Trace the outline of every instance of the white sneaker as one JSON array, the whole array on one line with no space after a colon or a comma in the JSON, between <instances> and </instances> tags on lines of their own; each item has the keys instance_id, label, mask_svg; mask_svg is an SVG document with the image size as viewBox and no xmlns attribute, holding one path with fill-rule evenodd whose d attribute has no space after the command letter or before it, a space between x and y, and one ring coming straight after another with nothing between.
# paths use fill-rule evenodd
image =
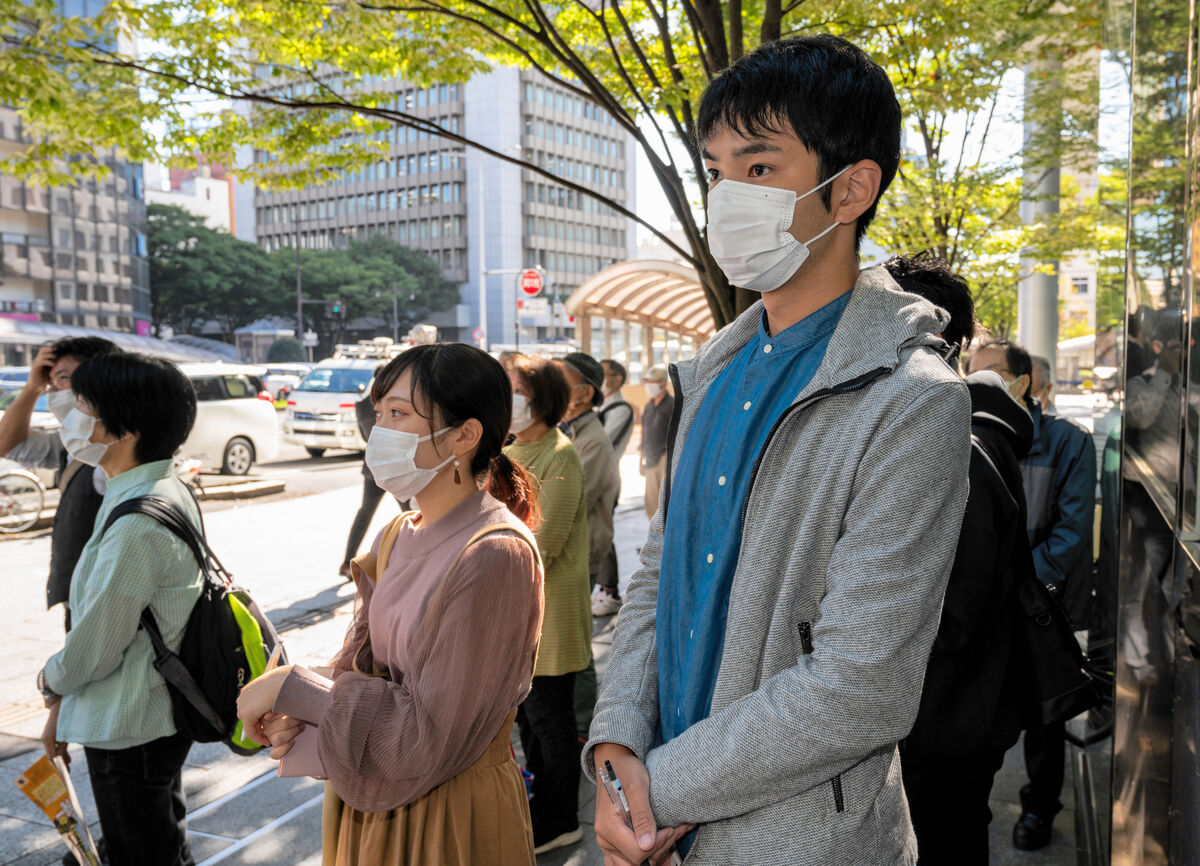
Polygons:
<instances>
[{"instance_id":1,"label":"white sneaker","mask_svg":"<svg viewBox=\"0 0 1200 866\"><path fill-rule=\"evenodd\" d=\"M611 616L617 613L621 607L622 601L606 589L598 586L597 592L593 594L592 605L592 612L594 617L602 617Z\"/></svg>"}]
</instances>

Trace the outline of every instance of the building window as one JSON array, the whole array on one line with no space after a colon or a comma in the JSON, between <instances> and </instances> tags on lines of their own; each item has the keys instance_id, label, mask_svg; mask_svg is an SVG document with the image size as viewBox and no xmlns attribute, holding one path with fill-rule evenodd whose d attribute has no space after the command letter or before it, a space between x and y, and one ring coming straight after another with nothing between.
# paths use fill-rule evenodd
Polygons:
<instances>
[{"instance_id":1,"label":"building window","mask_svg":"<svg viewBox=\"0 0 1200 866\"><path fill-rule=\"evenodd\" d=\"M1089 276L1083 275L1081 276L1072 276L1071 281L1072 293L1076 295L1089 295L1090 281Z\"/></svg>"}]
</instances>

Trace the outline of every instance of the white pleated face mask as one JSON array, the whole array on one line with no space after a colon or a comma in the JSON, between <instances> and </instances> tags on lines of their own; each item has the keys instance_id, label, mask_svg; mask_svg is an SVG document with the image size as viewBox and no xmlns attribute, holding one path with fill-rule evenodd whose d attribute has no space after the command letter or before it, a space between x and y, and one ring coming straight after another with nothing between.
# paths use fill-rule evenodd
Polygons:
<instances>
[{"instance_id":1,"label":"white pleated face mask","mask_svg":"<svg viewBox=\"0 0 1200 866\"><path fill-rule=\"evenodd\" d=\"M46 396L49 411L56 417L61 424L69 412L76 407L77 400L72 391L67 390L49 392Z\"/></svg>"},{"instance_id":2,"label":"white pleated face mask","mask_svg":"<svg viewBox=\"0 0 1200 866\"><path fill-rule=\"evenodd\" d=\"M794 220L796 203L831 183L849 169L848 165L822 183L800 196L788 189L721 179L709 193L708 208L708 240L713 256L732 284L752 291L769 292L781 287L796 273L810 255L809 246L838 226L837 221L805 243L799 241L788 232Z\"/></svg>"},{"instance_id":3,"label":"white pleated face mask","mask_svg":"<svg viewBox=\"0 0 1200 866\"><path fill-rule=\"evenodd\" d=\"M102 443L92 442L90 438L95 428L96 418L88 415L76 408L72 408L66 414L61 422L59 433L64 447L72 458L89 465L97 466L107 451L110 443Z\"/></svg>"},{"instance_id":4,"label":"white pleated face mask","mask_svg":"<svg viewBox=\"0 0 1200 866\"><path fill-rule=\"evenodd\" d=\"M365 451L365 461L377 485L402 501L419 494L441 470L455 459L453 454L437 466L430 468L416 467L415 456L420 443L441 435L452 428L448 427L420 438L416 433L395 430L376 424L372 429Z\"/></svg>"},{"instance_id":5,"label":"white pleated face mask","mask_svg":"<svg viewBox=\"0 0 1200 866\"><path fill-rule=\"evenodd\" d=\"M510 432L514 434L522 432L530 427L534 421L528 399L524 395L513 393L513 399Z\"/></svg>"}]
</instances>

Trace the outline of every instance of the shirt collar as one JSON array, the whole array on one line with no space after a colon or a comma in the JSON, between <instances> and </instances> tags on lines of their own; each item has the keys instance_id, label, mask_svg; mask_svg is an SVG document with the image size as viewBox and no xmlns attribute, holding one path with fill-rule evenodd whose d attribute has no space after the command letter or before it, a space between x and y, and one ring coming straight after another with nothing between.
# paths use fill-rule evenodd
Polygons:
<instances>
[{"instance_id":1,"label":"shirt collar","mask_svg":"<svg viewBox=\"0 0 1200 866\"><path fill-rule=\"evenodd\" d=\"M173 472L174 460L169 458L139 465L107 480L107 495L110 499L119 497L140 484L160 480L171 476Z\"/></svg>"},{"instance_id":2,"label":"shirt collar","mask_svg":"<svg viewBox=\"0 0 1200 866\"><path fill-rule=\"evenodd\" d=\"M852 292L848 291L773 337L767 332L767 317L765 309L761 315L756 338L758 349L763 352L769 344L772 352L789 352L803 350L831 335L836 328L842 314L850 298Z\"/></svg>"}]
</instances>

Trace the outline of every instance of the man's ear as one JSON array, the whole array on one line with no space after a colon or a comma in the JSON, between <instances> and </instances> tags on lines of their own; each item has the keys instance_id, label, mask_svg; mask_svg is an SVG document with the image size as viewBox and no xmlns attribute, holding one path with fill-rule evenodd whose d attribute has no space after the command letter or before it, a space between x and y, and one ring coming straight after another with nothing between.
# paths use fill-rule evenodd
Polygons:
<instances>
[{"instance_id":1,"label":"man's ear","mask_svg":"<svg viewBox=\"0 0 1200 866\"><path fill-rule=\"evenodd\" d=\"M855 163L840 177L834 181L831 214L836 221L842 224L855 224L860 216L868 210L877 200L882 180L882 170L874 160L864 159Z\"/></svg>"}]
</instances>

